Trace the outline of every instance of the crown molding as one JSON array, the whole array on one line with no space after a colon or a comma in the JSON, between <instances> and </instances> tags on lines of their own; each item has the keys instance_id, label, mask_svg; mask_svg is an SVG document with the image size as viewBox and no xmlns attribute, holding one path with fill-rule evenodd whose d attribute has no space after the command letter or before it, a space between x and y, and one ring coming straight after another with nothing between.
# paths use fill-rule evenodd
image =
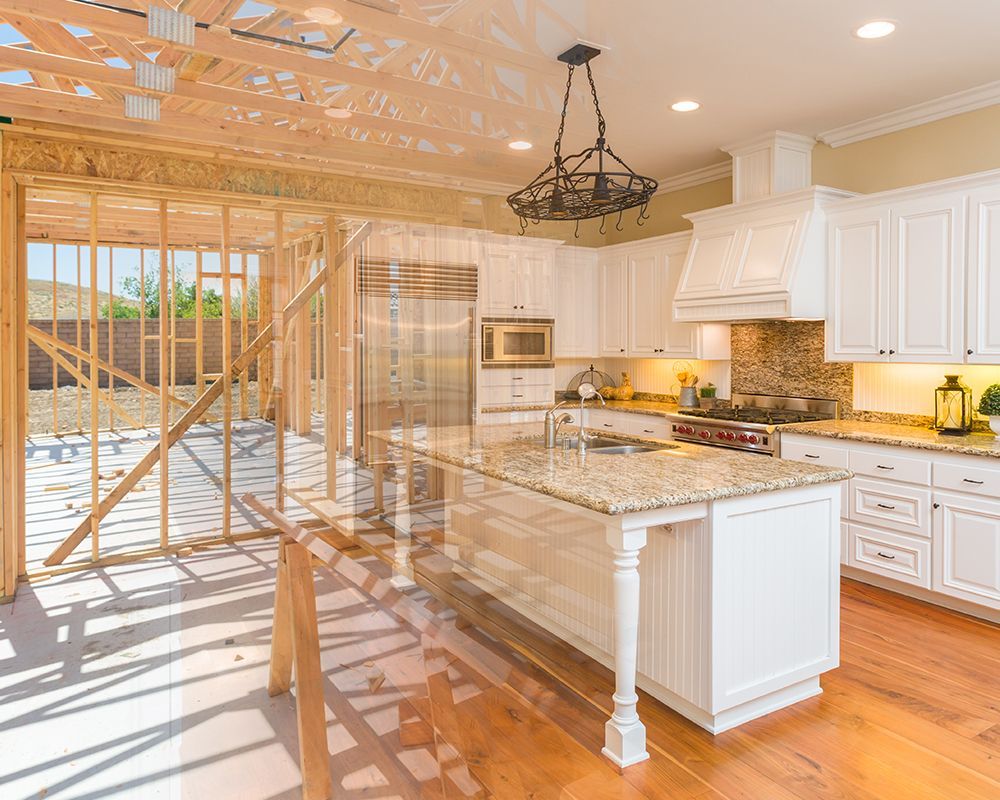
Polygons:
<instances>
[{"instance_id":1,"label":"crown molding","mask_svg":"<svg viewBox=\"0 0 1000 800\"><path fill-rule=\"evenodd\" d=\"M1000 80L882 114L821 133L817 138L822 142L834 148L924 124L951 116L983 108L1000 103Z\"/></svg>"},{"instance_id":2,"label":"crown molding","mask_svg":"<svg viewBox=\"0 0 1000 800\"><path fill-rule=\"evenodd\" d=\"M732 173L732 162L730 158L726 161L671 176L660 180L656 194L667 193L696 186L731 177Z\"/></svg>"}]
</instances>

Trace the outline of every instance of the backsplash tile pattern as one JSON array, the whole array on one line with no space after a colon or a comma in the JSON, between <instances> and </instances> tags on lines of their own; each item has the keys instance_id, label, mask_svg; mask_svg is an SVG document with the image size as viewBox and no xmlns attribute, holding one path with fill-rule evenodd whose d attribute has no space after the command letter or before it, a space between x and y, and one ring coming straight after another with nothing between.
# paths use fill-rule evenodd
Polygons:
<instances>
[{"instance_id":1,"label":"backsplash tile pattern","mask_svg":"<svg viewBox=\"0 0 1000 800\"><path fill-rule=\"evenodd\" d=\"M733 392L825 398L839 400L842 416L848 417L853 410L853 365L849 363L824 363L824 323L820 321L769 322L734 324L731 329L732 365L731 383Z\"/></svg>"}]
</instances>

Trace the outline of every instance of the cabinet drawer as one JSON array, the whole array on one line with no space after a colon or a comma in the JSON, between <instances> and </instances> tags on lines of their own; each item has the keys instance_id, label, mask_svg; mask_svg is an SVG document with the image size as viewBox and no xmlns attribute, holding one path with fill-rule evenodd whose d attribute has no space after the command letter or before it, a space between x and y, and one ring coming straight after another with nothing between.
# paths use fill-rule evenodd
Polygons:
<instances>
[{"instance_id":1,"label":"cabinet drawer","mask_svg":"<svg viewBox=\"0 0 1000 800\"><path fill-rule=\"evenodd\" d=\"M929 460L903 456L881 450L851 449L849 456L849 466L852 471L858 474L930 486L931 482L931 466Z\"/></svg>"},{"instance_id":2,"label":"cabinet drawer","mask_svg":"<svg viewBox=\"0 0 1000 800\"><path fill-rule=\"evenodd\" d=\"M891 578L930 589L930 545L929 541L883 531L878 531L855 525L850 525L850 549L849 566L884 575Z\"/></svg>"},{"instance_id":3,"label":"cabinet drawer","mask_svg":"<svg viewBox=\"0 0 1000 800\"><path fill-rule=\"evenodd\" d=\"M786 436L781 439L780 456L785 459L793 460L825 466L847 469L849 458L847 449L828 445L791 439Z\"/></svg>"},{"instance_id":4,"label":"cabinet drawer","mask_svg":"<svg viewBox=\"0 0 1000 800\"><path fill-rule=\"evenodd\" d=\"M516 385L525 386L547 386L554 387L554 369L493 369L481 369L480 386L487 387L512 386Z\"/></svg>"},{"instance_id":5,"label":"cabinet drawer","mask_svg":"<svg viewBox=\"0 0 1000 800\"><path fill-rule=\"evenodd\" d=\"M628 421L629 414L609 411L600 409L590 409L587 424L590 427L597 430L612 433L621 433L625 434L629 433L628 428Z\"/></svg>"},{"instance_id":6,"label":"cabinet drawer","mask_svg":"<svg viewBox=\"0 0 1000 800\"><path fill-rule=\"evenodd\" d=\"M553 403L553 394L551 386L532 386L508 385L506 386L487 386L482 389L481 404L486 406L505 405L527 405L543 403Z\"/></svg>"},{"instance_id":7,"label":"cabinet drawer","mask_svg":"<svg viewBox=\"0 0 1000 800\"><path fill-rule=\"evenodd\" d=\"M852 521L879 525L917 536L930 538L930 520L931 494L929 490L895 483L864 478L853 478L850 483L850 517Z\"/></svg>"},{"instance_id":8,"label":"cabinet drawer","mask_svg":"<svg viewBox=\"0 0 1000 800\"><path fill-rule=\"evenodd\" d=\"M934 485L939 488L987 496L994 498L1000 497L1000 461L994 466L967 465L965 461L943 461L935 460L933 465Z\"/></svg>"},{"instance_id":9,"label":"cabinet drawer","mask_svg":"<svg viewBox=\"0 0 1000 800\"><path fill-rule=\"evenodd\" d=\"M642 438L648 438L667 439L671 438L669 423L666 418L637 414L629 414L626 423L626 432L630 435Z\"/></svg>"}]
</instances>

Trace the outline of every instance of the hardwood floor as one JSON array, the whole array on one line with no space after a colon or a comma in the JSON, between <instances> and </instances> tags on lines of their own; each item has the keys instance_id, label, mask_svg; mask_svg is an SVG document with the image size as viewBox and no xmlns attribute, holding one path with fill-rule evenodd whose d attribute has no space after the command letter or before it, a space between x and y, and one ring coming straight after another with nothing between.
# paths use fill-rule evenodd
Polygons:
<instances>
[{"instance_id":1,"label":"hardwood floor","mask_svg":"<svg viewBox=\"0 0 1000 800\"><path fill-rule=\"evenodd\" d=\"M510 671L501 684L476 671L460 648L439 648L428 634L422 634L423 663L407 654L376 660L400 695L411 698L399 713L404 731L395 731L394 786L408 785L414 797L547 798L688 798L773 799L1000 798L1000 627L852 581L842 582L842 667L822 677L824 694L715 737L648 697L641 695L640 712L647 727L651 760L620 773L599 755L614 682L609 671L457 576L434 546L435 531L425 530L414 557L419 588L409 591L409 598L442 627L453 626L509 664ZM388 568L370 554L388 558L388 537L374 533L357 544L333 535L331 541L378 573ZM414 749L432 754L437 768L422 781L398 768ZM335 775L345 769L334 755L331 765Z\"/></svg>"}]
</instances>

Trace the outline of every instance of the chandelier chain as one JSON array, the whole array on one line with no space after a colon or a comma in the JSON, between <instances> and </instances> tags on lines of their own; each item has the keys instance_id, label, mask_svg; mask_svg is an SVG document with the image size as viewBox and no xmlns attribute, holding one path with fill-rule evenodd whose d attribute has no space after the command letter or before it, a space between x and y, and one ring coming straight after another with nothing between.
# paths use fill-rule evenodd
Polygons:
<instances>
[{"instance_id":1,"label":"chandelier chain","mask_svg":"<svg viewBox=\"0 0 1000 800\"><path fill-rule=\"evenodd\" d=\"M561 145L565 127L574 71L574 65L570 64L568 67L568 74L562 111L556 139L554 145L554 152L557 166L561 161Z\"/></svg>"},{"instance_id":2,"label":"chandelier chain","mask_svg":"<svg viewBox=\"0 0 1000 800\"><path fill-rule=\"evenodd\" d=\"M605 137L606 124L599 103L597 91L589 61L586 66L587 75L598 121L598 135L601 139Z\"/></svg>"}]
</instances>

